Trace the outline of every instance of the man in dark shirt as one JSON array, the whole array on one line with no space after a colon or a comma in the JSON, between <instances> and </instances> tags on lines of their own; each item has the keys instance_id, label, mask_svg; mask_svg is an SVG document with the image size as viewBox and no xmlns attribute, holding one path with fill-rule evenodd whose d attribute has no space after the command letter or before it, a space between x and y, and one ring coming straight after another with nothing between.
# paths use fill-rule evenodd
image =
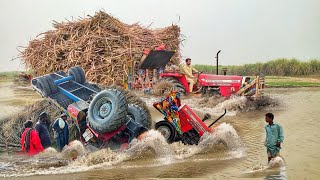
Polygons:
<instances>
[{"instance_id":1,"label":"man in dark shirt","mask_svg":"<svg viewBox=\"0 0 320 180\"><path fill-rule=\"evenodd\" d=\"M39 119L35 126L35 128L39 135L41 142L42 145L45 149L51 146L51 142L49 133L48 128L50 125L50 123L48 115L46 112L43 112L39 115Z\"/></svg>"}]
</instances>

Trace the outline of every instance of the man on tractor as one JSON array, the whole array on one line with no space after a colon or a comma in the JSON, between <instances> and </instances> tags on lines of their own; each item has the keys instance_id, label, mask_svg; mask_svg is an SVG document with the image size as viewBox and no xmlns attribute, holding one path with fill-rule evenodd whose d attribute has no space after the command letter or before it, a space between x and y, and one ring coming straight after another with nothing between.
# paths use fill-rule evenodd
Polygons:
<instances>
[{"instance_id":1,"label":"man on tractor","mask_svg":"<svg viewBox=\"0 0 320 180\"><path fill-rule=\"evenodd\" d=\"M184 61L186 61L186 65L182 66L182 70L181 72L183 75L184 73L189 84L189 90L191 94L193 90L193 86L196 82L196 80L194 76L193 77L193 72L198 73L198 71L196 69L191 66L191 60L192 59L188 58Z\"/></svg>"}]
</instances>

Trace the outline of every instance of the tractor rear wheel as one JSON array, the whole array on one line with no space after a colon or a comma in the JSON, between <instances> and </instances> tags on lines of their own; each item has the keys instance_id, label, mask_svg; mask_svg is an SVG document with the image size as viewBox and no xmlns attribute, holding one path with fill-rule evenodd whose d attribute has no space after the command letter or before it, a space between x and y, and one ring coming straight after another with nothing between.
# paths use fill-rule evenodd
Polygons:
<instances>
[{"instance_id":1,"label":"tractor rear wheel","mask_svg":"<svg viewBox=\"0 0 320 180\"><path fill-rule=\"evenodd\" d=\"M171 83L172 83L174 90L176 90L181 93L184 94L185 94L186 91L185 88L176 78L172 77L165 77L165 80Z\"/></svg>"},{"instance_id":2,"label":"tractor rear wheel","mask_svg":"<svg viewBox=\"0 0 320 180\"><path fill-rule=\"evenodd\" d=\"M151 125L152 125L151 118L152 120L150 112L147 105L146 104L143 100L130 91L127 90L122 88L123 87L115 86L111 86L108 88L117 89L119 91L121 91L124 95L126 97L128 105L129 104L133 104L138 106L143 109L144 113L145 111L147 115L147 119L150 120Z\"/></svg>"},{"instance_id":3,"label":"tractor rear wheel","mask_svg":"<svg viewBox=\"0 0 320 180\"><path fill-rule=\"evenodd\" d=\"M166 91L170 91L175 90L182 94L185 94L186 92L185 88L178 80L173 77L165 77L161 79L153 86L161 89L165 92ZM161 94L162 96L162 93Z\"/></svg>"},{"instance_id":4,"label":"tractor rear wheel","mask_svg":"<svg viewBox=\"0 0 320 180\"><path fill-rule=\"evenodd\" d=\"M170 143L174 142L174 141L176 137L176 131L173 125L169 122L165 120L161 121L160 121L156 123L155 128L157 130L162 134L168 143Z\"/></svg>"},{"instance_id":5,"label":"tractor rear wheel","mask_svg":"<svg viewBox=\"0 0 320 180\"><path fill-rule=\"evenodd\" d=\"M128 110L128 106L127 101L123 93L115 89L109 89L100 92L94 97L90 103L88 110L88 115L87 120L90 126L96 131L100 133L104 133L111 132L115 130L124 124Z\"/></svg>"},{"instance_id":6,"label":"tractor rear wheel","mask_svg":"<svg viewBox=\"0 0 320 180\"><path fill-rule=\"evenodd\" d=\"M135 122L137 122L145 127L149 129L151 128L151 120L148 116L147 112L145 112L142 108L138 106L133 104L129 104L128 107L128 113L127 115L131 117Z\"/></svg>"}]
</instances>

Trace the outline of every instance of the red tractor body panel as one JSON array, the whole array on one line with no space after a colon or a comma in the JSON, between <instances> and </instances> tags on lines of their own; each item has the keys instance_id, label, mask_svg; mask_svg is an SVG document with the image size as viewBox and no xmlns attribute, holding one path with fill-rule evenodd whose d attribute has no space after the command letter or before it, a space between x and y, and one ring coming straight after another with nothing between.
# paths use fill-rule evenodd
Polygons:
<instances>
[{"instance_id":1,"label":"red tractor body panel","mask_svg":"<svg viewBox=\"0 0 320 180\"><path fill-rule=\"evenodd\" d=\"M228 76L220 75L204 74L200 74L199 79L200 86L215 87L219 87L221 95L227 97L231 96L234 93L238 91L241 87L244 77L242 76Z\"/></svg>"},{"instance_id":2,"label":"red tractor body panel","mask_svg":"<svg viewBox=\"0 0 320 180\"><path fill-rule=\"evenodd\" d=\"M179 115L181 127L182 132L186 132L193 129L194 128L198 133L200 137L206 132L210 132L210 131L206 124L194 113L188 105L183 105L179 110Z\"/></svg>"}]
</instances>

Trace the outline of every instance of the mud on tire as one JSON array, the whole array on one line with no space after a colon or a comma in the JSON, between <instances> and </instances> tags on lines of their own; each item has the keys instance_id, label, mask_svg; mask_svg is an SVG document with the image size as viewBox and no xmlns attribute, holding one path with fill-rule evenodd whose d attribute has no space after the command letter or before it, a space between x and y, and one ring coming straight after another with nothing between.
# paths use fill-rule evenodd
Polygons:
<instances>
[{"instance_id":1,"label":"mud on tire","mask_svg":"<svg viewBox=\"0 0 320 180\"><path fill-rule=\"evenodd\" d=\"M100 92L93 98L89 106L87 120L90 126L96 131L100 133L112 132L124 124L128 109L127 100L122 92L115 89L109 89Z\"/></svg>"}]
</instances>

